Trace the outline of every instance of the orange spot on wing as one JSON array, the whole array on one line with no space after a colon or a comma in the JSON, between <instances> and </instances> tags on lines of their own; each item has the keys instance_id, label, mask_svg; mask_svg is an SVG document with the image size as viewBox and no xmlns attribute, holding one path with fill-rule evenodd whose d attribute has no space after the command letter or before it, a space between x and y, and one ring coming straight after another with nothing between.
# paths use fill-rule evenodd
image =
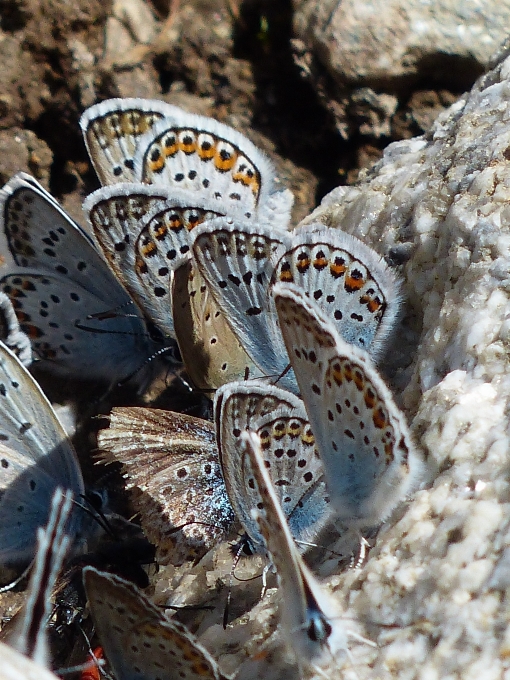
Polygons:
<instances>
[{"instance_id":1,"label":"orange spot on wing","mask_svg":"<svg viewBox=\"0 0 510 680\"><path fill-rule=\"evenodd\" d=\"M151 158L148 163L149 167L152 172L160 172L163 168L165 164L165 160L161 153L157 153L159 154L154 154ZM165 154L168 155L170 154Z\"/></svg>"},{"instance_id":2,"label":"orange spot on wing","mask_svg":"<svg viewBox=\"0 0 510 680\"><path fill-rule=\"evenodd\" d=\"M379 429L382 429L386 427L388 421L387 420L386 414L382 408L383 407L379 407L374 410L372 415L374 426Z\"/></svg>"},{"instance_id":3,"label":"orange spot on wing","mask_svg":"<svg viewBox=\"0 0 510 680\"><path fill-rule=\"evenodd\" d=\"M346 289L350 292L360 290L363 286L365 282L364 278L359 278L348 275L345 279L345 283L344 285Z\"/></svg>"}]
</instances>

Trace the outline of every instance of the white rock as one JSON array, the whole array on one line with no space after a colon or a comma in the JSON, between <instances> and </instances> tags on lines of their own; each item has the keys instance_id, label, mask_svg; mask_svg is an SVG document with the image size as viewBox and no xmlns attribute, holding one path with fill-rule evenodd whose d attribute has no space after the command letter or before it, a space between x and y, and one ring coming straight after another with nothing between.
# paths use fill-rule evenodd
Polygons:
<instances>
[{"instance_id":1,"label":"white rock","mask_svg":"<svg viewBox=\"0 0 510 680\"><path fill-rule=\"evenodd\" d=\"M409 256L402 269L411 312L421 330L411 354L410 379L403 396L417 440L427 452L436 477L432 487L419 492L399 519L383 528L365 567L357 574L346 574L337 591L351 602L347 615L367 623L367 635L379 644L378 650L357 658L356 671L359 678L501 678L510 672L510 636L503 637L508 620L510 518L509 433L510 395L510 353L508 348L510 309L510 159L510 57L480 79L471 92L441 117L425 137L388 146L382 160L357 186L335 190L305 222L319 220L363 238L385 256L401 251Z\"/></svg>"}]
</instances>

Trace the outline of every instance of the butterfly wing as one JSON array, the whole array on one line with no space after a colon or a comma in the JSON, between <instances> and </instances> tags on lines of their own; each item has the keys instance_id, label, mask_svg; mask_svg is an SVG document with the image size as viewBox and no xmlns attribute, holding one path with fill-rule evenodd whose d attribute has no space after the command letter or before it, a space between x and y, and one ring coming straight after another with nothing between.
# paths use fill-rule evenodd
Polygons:
<instances>
[{"instance_id":1,"label":"butterfly wing","mask_svg":"<svg viewBox=\"0 0 510 680\"><path fill-rule=\"evenodd\" d=\"M5 276L0 281L0 286L12 301L22 329L32 341L33 351L47 369L62 376L71 375L84 379L113 382L129 375L141 367L152 346L146 331L140 328L141 321L138 316L132 317L133 304L111 314L107 306L93 294L62 276L47 274L37 270L19 268L15 274ZM104 319L87 318L89 314L95 314L102 311L107 312Z\"/></svg>"},{"instance_id":2,"label":"butterfly wing","mask_svg":"<svg viewBox=\"0 0 510 680\"><path fill-rule=\"evenodd\" d=\"M43 666L49 667L49 642L46 630L52 607L51 596L71 541L70 537L65 533L72 506L72 491L63 492L59 487L52 497L50 513L47 525L44 529L40 527L37 533L37 550L31 575L24 607L18 619L15 630L10 636L10 641L13 647Z\"/></svg>"},{"instance_id":3,"label":"butterfly wing","mask_svg":"<svg viewBox=\"0 0 510 680\"><path fill-rule=\"evenodd\" d=\"M40 268L50 273L68 278L99 298L108 302L110 308L120 306L129 301L129 297L117 282L88 236L65 212L47 191L26 173L18 173L0 190L0 216L10 250L18 266L28 268Z\"/></svg>"},{"instance_id":4,"label":"butterfly wing","mask_svg":"<svg viewBox=\"0 0 510 680\"><path fill-rule=\"evenodd\" d=\"M281 336L273 301L269 293L269 286L275 265L290 243L289 233L258 225L243 224L220 218L203 224L191 234L193 258L211 293L245 350L264 375L278 381L279 385L296 392L296 384L293 375L288 373L289 362Z\"/></svg>"},{"instance_id":5,"label":"butterfly wing","mask_svg":"<svg viewBox=\"0 0 510 680\"><path fill-rule=\"evenodd\" d=\"M218 215L209 209L209 205L194 193L175 190L171 192L163 186L146 186L141 184L123 183L100 189L88 197L84 206L95 237L116 276L162 333L169 338L174 336L170 298L173 271L183 259L188 259L190 246L189 231L204 220Z\"/></svg>"},{"instance_id":6,"label":"butterfly wing","mask_svg":"<svg viewBox=\"0 0 510 680\"><path fill-rule=\"evenodd\" d=\"M220 671L215 661L207 651L181 623L170 620L133 585L116 576L99 571L90 566L83 570L84 583L91 612L99 639L116 677L125 680L172 680L177 677L183 680L195 680L199 677L205 680L228 680Z\"/></svg>"},{"instance_id":7,"label":"butterfly wing","mask_svg":"<svg viewBox=\"0 0 510 680\"><path fill-rule=\"evenodd\" d=\"M228 495L239 519L255 545L262 545L262 539L251 516L250 511L253 501L253 489L249 478L250 470L247 459L241 455L241 432L248 429L257 433L261 440L265 463L276 488L278 497L295 538L304 541L313 539L329 518L329 501L324 484L322 466L315 448L315 442L303 404L300 399L288 392L257 380L227 384L216 392L214 409L220 459Z\"/></svg>"},{"instance_id":8,"label":"butterfly wing","mask_svg":"<svg viewBox=\"0 0 510 680\"><path fill-rule=\"evenodd\" d=\"M329 663L337 650L347 649L347 637L340 618L341 612L332 597L327 595L306 566L298 551L278 498L278 493L266 463L260 438L253 432L244 431L240 437L241 447L249 469L249 481L252 489L251 508L252 518L262 536L277 572L281 597L281 610L283 627L289 642L299 660L311 663L327 649L330 651Z\"/></svg>"},{"instance_id":9,"label":"butterfly wing","mask_svg":"<svg viewBox=\"0 0 510 680\"><path fill-rule=\"evenodd\" d=\"M58 486L71 490L77 497L84 492L83 481L76 454L62 426L50 404L33 378L13 354L0 343L0 530L0 563L23 561L33 556L36 530L46 522L53 493ZM81 518L74 512L69 531L70 535L76 535Z\"/></svg>"},{"instance_id":10,"label":"butterfly wing","mask_svg":"<svg viewBox=\"0 0 510 680\"><path fill-rule=\"evenodd\" d=\"M382 521L416 483L421 473L421 460L410 435L404 416L396 405L389 390L375 368L367 353L342 340L333 326L313 301L301 290L295 286L278 284L273 289L282 331L315 437L324 468L332 505L339 519L347 525L358 526L373 526Z\"/></svg>"},{"instance_id":11,"label":"butterfly wing","mask_svg":"<svg viewBox=\"0 0 510 680\"><path fill-rule=\"evenodd\" d=\"M134 181L134 156L139 140L161 119L176 112L176 108L162 101L137 98L115 98L104 101L89 108L84 112L80 120L80 124L89 156L102 185Z\"/></svg>"},{"instance_id":12,"label":"butterfly wing","mask_svg":"<svg viewBox=\"0 0 510 680\"><path fill-rule=\"evenodd\" d=\"M395 276L379 255L368 246L354 237L338 229L328 229L316 224L294 231L291 246L277 264L272 282L292 283L302 288L318 305L323 312L333 323L344 340L376 356L396 323L401 302L399 286Z\"/></svg>"},{"instance_id":13,"label":"butterfly wing","mask_svg":"<svg viewBox=\"0 0 510 680\"><path fill-rule=\"evenodd\" d=\"M260 377L260 371L245 351L216 303L198 270L187 260L174 271L172 294L172 312L179 349L189 377L197 389L209 393L224 384L241 378Z\"/></svg>"},{"instance_id":14,"label":"butterfly wing","mask_svg":"<svg viewBox=\"0 0 510 680\"><path fill-rule=\"evenodd\" d=\"M28 334L32 338L47 336L39 342L39 352L49 338L45 359L56 348L60 348L58 371L78 375L86 367L88 377L114 381L135 372L155 350L139 310L98 253L87 235L66 214L47 192L28 175L20 174L12 179L0 192L0 213L11 253L19 267L19 283L15 274L3 278L2 288L11 300L20 321L24 326L31 325L35 335ZM102 321L86 317L105 313ZM71 355L65 357L69 344L73 345ZM80 319L81 333L75 322ZM72 317L72 322L66 321L66 315Z\"/></svg>"},{"instance_id":15,"label":"butterfly wing","mask_svg":"<svg viewBox=\"0 0 510 680\"><path fill-rule=\"evenodd\" d=\"M6 644L0 641L0 658L1 662L0 675L0 680L59 680L58 676L10 647Z\"/></svg>"},{"instance_id":16,"label":"butterfly wing","mask_svg":"<svg viewBox=\"0 0 510 680\"><path fill-rule=\"evenodd\" d=\"M127 488L137 489L133 502L140 513L144 533L157 547L159 564L179 564L186 560L197 560L226 535L233 525L234 515L228 499L221 472L213 425L207 421L178 413L142 408L113 408L109 428L99 432L98 442L102 461L120 461L123 465Z\"/></svg>"},{"instance_id":17,"label":"butterfly wing","mask_svg":"<svg viewBox=\"0 0 510 680\"><path fill-rule=\"evenodd\" d=\"M274 169L268 158L251 142L239 132L210 118L179 110L164 120L156 123L147 136L140 140L135 158L135 175L138 180L150 184L163 184L169 187L190 190L215 201L220 206L218 212L241 216L245 219L270 220L276 226L287 228L293 201L293 197L290 191L282 189L278 183Z\"/></svg>"}]
</instances>

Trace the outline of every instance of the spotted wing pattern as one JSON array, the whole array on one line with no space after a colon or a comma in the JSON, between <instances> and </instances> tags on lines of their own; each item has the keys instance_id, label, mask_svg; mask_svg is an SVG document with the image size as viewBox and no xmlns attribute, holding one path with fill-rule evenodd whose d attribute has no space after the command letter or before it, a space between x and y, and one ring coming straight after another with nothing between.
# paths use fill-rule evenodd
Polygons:
<instances>
[{"instance_id":1,"label":"spotted wing pattern","mask_svg":"<svg viewBox=\"0 0 510 680\"><path fill-rule=\"evenodd\" d=\"M157 546L157 557L160 564L179 564L187 560L197 560L218 542L226 537L234 522L235 517L229 502L221 472L213 425L207 421L173 412L134 407L112 409L109 427L99 432L98 443L102 460L108 462L117 461L122 463L127 488L135 490L133 499L147 537Z\"/></svg>"},{"instance_id":2,"label":"spotted wing pattern","mask_svg":"<svg viewBox=\"0 0 510 680\"><path fill-rule=\"evenodd\" d=\"M262 538L249 512L253 503L253 488L249 475L249 462L242 453L240 433L247 429L256 432L260 439L265 463L277 491L278 498L295 538L302 541L312 541L329 518L329 501L324 482L322 466L315 447L315 442L303 404L300 399L291 393L258 380L230 383L217 391L214 406L216 427L221 464L227 490L232 504L238 517L256 549L262 547Z\"/></svg>"},{"instance_id":3,"label":"spotted wing pattern","mask_svg":"<svg viewBox=\"0 0 510 680\"><path fill-rule=\"evenodd\" d=\"M277 573L281 593L280 608L283 627L287 640L301 666L314 663L323 656L330 665L339 651L344 652L347 648L347 636L341 617L341 611L333 596L324 591L305 564L300 555L278 498L278 492L266 463L260 438L253 432L244 431L241 435L241 449L247 462L248 480L252 489L251 512Z\"/></svg>"},{"instance_id":4,"label":"spotted wing pattern","mask_svg":"<svg viewBox=\"0 0 510 680\"><path fill-rule=\"evenodd\" d=\"M75 451L53 409L38 385L16 356L0 343L0 565L29 561L34 555L37 529L47 522L52 497L57 487L68 489L78 496L84 493L83 480ZM70 535L76 538L81 524L81 515L74 511L68 529Z\"/></svg>"},{"instance_id":5,"label":"spotted wing pattern","mask_svg":"<svg viewBox=\"0 0 510 680\"><path fill-rule=\"evenodd\" d=\"M414 445L403 414L396 405L390 392L365 351L345 342L314 302L297 287L279 284L274 287L275 300L283 334L324 466L325 475L332 505L339 520L345 524L360 527L378 525L418 482L422 471L421 457Z\"/></svg>"},{"instance_id":6,"label":"spotted wing pattern","mask_svg":"<svg viewBox=\"0 0 510 680\"><path fill-rule=\"evenodd\" d=\"M160 101L135 98L114 98L95 105L87 109L81 117L80 124L88 152L95 170L102 184L106 185L134 180L134 156L139 140L159 121L175 112L177 108Z\"/></svg>"},{"instance_id":7,"label":"spotted wing pattern","mask_svg":"<svg viewBox=\"0 0 510 680\"><path fill-rule=\"evenodd\" d=\"M219 215L208 208L208 204L192 193L174 190L171 194L164 186L146 186L139 184L125 183L102 188L88 197L84 206L95 237L116 276L165 337L174 337L175 333L171 310L171 294L173 270L189 257L190 242L189 231L205 220Z\"/></svg>"},{"instance_id":8,"label":"spotted wing pattern","mask_svg":"<svg viewBox=\"0 0 510 680\"><path fill-rule=\"evenodd\" d=\"M174 271L172 295L172 311L179 348L189 377L197 389L201 389L208 395L220 386L233 380L261 377L261 372L248 355L213 298L198 270L192 266L192 262L185 262Z\"/></svg>"},{"instance_id":9,"label":"spotted wing pattern","mask_svg":"<svg viewBox=\"0 0 510 680\"><path fill-rule=\"evenodd\" d=\"M173 680L177 678L184 680L229 680L220 671L216 662L207 651L181 623L170 620L133 585L116 576L99 571L87 566L84 570L84 583L90 608L100 642L104 649L106 657L117 678L124 680Z\"/></svg>"},{"instance_id":10,"label":"spotted wing pattern","mask_svg":"<svg viewBox=\"0 0 510 680\"><path fill-rule=\"evenodd\" d=\"M318 224L313 224L294 232L291 246L282 256L277 265L271 282L293 283L303 289L310 298L314 300L335 326L344 340L377 356L395 325L398 315L401 299L398 282L394 274L375 251L356 238L338 229L328 229Z\"/></svg>"},{"instance_id":11,"label":"spotted wing pattern","mask_svg":"<svg viewBox=\"0 0 510 680\"><path fill-rule=\"evenodd\" d=\"M216 303L227 319L233 331L246 351L263 375L275 381L281 386L295 392L297 388L293 374L289 369L289 362L279 327L273 300L269 292L270 283L276 264L291 242L291 237L287 232L255 224L241 223L223 218L204 223L192 233L194 261Z\"/></svg>"},{"instance_id":12,"label":"spotted wing pattern","mask_svg":"<svg viewBox=\"0 0 510 680\"><path fill-rule=\"evenodd\" d=\"M140 140L134 162L136 180L149 184L162 184L169 187L190 190L205 198L214 200L220 206L218 212L251 220L271 220L272 225L284 228L288 226L293 199L291 192L283 189L278 183L274 169L268 158L251 142L239 132L213 119L180 111L155 124L149 133Z\"/></svg>"},{"instance_id":13,"label":"spotted wing pattern","mask_svg":"<svg viewBox=\"0 0 510 680\"><path fill-rule=\"evenodd\" d=\"M23 331L33 340L33 349L40 359L45 360L45 368L64 374L115 383L137 371L155 350L140 312L94 247L90 239L66 214L54 200L34 179L22 173L9 181L0 192L0 217L10 250L18 267L2 279L0 285L11 300Z\"/></svg>"}]
</instances>

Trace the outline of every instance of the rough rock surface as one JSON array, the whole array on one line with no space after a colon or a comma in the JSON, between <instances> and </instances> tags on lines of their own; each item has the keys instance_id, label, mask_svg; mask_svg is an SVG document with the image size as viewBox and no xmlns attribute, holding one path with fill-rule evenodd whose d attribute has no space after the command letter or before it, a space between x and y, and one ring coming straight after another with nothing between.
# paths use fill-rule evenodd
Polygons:
<instances>
[{"instance_id":1,"label":"rough rock surface","mask_svg":"<svg viewBox=\"0 0 510 680\"><path fill-rule=\"evenodd\" d=\"M393 118L398 108L413 117L413 107L408 101L410 92L422 90L424 82L458 92L470 85L473 77L481 74L488 65L490 57L507 36L506 27L510 18L510 9L508 5L477 0L433 0L429 2L402 0L370 0L366 2L329 0L295 0L294 27L297 39L295 43L296 57L301 64L307 64L316 85L336 117L338 129L347 137L359 133L374 136L393 136Z\"/></svg>"}]
</instances>

